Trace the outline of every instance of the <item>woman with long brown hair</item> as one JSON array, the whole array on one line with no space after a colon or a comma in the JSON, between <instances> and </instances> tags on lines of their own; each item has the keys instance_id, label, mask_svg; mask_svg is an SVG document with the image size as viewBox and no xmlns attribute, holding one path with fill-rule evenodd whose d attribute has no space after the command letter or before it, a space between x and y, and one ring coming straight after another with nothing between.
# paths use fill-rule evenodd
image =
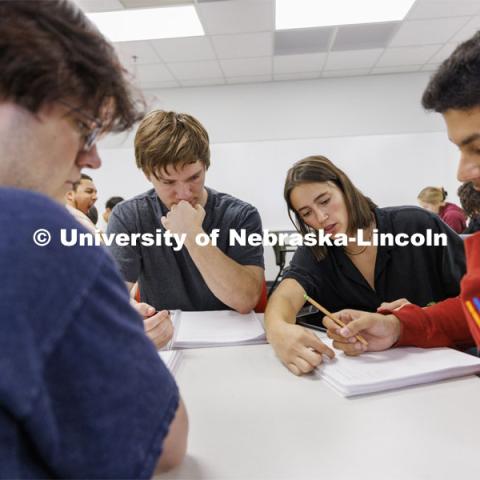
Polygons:
<instances>
[{"instance_id":1,"label":"woman with long brown hair","mask_svg":"<svg viewBox=\"0 0 480 480\"><path fill-rule=\"evenodd\" d=\"M290 217L298 231L305 236L316 232L332 240L344 240L336 245L299 246L282 281L271 297L266 310L265 320L268 339L279 357L294 374L308 373L322 361L321 353L334 354L310 331L295 324L296 315L303 306L305 293L333 312L346 308L375 311L384 303L383 307L394 308L401 303L396 301L403 298L420 305L424 305L457 295L459 291L459 281L465 270L462 241L436 215L414 206L378 208L372 200L361 193L344 172L324 156L312 156L297 162L288 172L285 183L284 194ZM376 245L375 239L387 234L396 239L399 234L405 240L422 234L428 239L428 230L432 234L445 234L446 246L416 246L410 242Z\"/></svg>"}]
</instances>

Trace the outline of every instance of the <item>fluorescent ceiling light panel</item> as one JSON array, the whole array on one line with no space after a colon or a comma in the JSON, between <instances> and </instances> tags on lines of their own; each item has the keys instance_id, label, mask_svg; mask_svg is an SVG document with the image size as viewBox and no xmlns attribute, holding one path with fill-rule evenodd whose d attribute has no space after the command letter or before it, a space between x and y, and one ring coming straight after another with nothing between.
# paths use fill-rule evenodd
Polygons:
<instances>
[{"instance_id":1,"label":"fluorescent ceiling light panel","mask_svg":"<svg viewBox=\"0 0 480 480\"><path fill-rule=\"evenodd\" d=\"M403 19L416 0L276 0L276 30L340 25L396 21Z\"/></svg>"},{"instance_id":2,"label":"fluorescent ceiling light panel","mask_svg":"<svg viewBox=\"0 0 480 480\"><path fill-rule=\"evenodd\" d=\"M110 41L115 42L185 37L200 36L205 34L193 4L186 6L143 9L132 9L108 12L88 13L87 16Z\"/></svg>"}]
</instances>

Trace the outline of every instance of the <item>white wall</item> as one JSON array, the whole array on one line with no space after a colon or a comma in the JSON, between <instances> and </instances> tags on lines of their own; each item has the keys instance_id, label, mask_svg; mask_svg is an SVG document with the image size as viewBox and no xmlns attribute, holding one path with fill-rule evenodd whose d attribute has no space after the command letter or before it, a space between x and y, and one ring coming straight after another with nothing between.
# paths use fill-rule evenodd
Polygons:
<instances>
[{"instance_id":1,"label":"white wall","mask_svg":"<svg viewBox=\"0 0 480 480\"><path fill-rule=\"evenodd\" d=\"M266 229L291 229L281 194L286 171L294 161L312 154L325 154L346 171L360 188L380 205L414 204L418 190L427 185L442 185L450 192L449 199L457 202L455 174L457 153L447 139L441 115L423 112L420 103L421 95L430 77L426 74L399 74L391 75L194 88L146 92L149 98L156 97L151 106L191 113L203 123L209 132L212 145L212 165L207 177L207 184L219 190L227 191L258 206ZM104 165L101 170L92 173L99 189L99 206L101 211L106 199L113 195L132 196L148 188L147 182L135 167L132 135L111 137L101 143L100 150ZM271 248L266 247L267 278L272 279L276 273Z\"/></svg>"}]
</instances>

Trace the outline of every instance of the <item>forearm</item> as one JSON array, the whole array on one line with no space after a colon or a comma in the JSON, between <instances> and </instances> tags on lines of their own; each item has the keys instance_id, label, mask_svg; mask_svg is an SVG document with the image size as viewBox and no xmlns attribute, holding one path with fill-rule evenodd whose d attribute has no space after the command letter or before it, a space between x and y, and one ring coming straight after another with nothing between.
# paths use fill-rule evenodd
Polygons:
<instances>
[{"instance_id":1,"label":"forearm","mask_svg":"<svg viewBox=\"0 0 480 480\"><path fill-rule=\"evenodd\" d=\"M438 303L430 307L423 308L413 305L408 305L399 310L392 313L399 319L402 324L402 333L396 346L414 346L427 348L436 347L451 347L468 346L473 344L473 339L470 333L464 314L460 298L456 297Z\"/></svg>"},{"instance_id":2,"label":"forearm","mask_svg":"<svg viewBox=\"0 0 480 480\"><path fill-rule=\"evenodd\" d=\"M266 308L264 316L264 322L267 338L270 343L275 343L275 335L284 324L294 324L296 319L296 313L289 302L285 299L281 297L274 298L272 297L269 301Z\"/></svg>"},{"instance_id":3,"label":"forearm","mask_svg":"<svg viewBox=\"0 0 480 480\"><path fill-rule=\"evenodd\" d=\"M226 255L218 248L211 245L204 246L200 246L193 242L189 242L186 246L191 257L208 287L218 299L231 308L241 313L246 313L250 311L255 307L259 300L261 292L263 279L263 270L261 267L245 266L241 265Z\"/></svg>"},{"instance_id":4,"label":"forearm","mask_svg":"<svg viewBox=\"0 0 480 480\"><path fill-rule=\"evenodd\" d=\"M296 321L296 315L301 308L304 302L303 297L303 289L295 280L287 279L282 282L274 292L269 299L265 313L264 319L267 335L278 328L287 323L293 325Z\"/></svg>"}]
</instances>

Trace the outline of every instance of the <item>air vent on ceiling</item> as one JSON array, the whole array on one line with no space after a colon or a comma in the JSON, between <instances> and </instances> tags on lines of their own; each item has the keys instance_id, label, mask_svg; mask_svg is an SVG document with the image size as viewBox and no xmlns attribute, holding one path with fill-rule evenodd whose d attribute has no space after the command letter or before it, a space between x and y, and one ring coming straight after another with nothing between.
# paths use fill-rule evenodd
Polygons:
<instances>
[{"instance_id":1,"label":"air vent on ceiling","mask_svg":"<svg viewBox=\"0 0 480 480\"><path fill-rule=\"evenodd\" d=\"M376 23L353 25L347 25L339 26L337 32L334 42L331 48L332 51L352 50L363 49L385 48L388 44L399 26L399 22L384 22L382 23Z\"/></svg>"}]
</instances>

